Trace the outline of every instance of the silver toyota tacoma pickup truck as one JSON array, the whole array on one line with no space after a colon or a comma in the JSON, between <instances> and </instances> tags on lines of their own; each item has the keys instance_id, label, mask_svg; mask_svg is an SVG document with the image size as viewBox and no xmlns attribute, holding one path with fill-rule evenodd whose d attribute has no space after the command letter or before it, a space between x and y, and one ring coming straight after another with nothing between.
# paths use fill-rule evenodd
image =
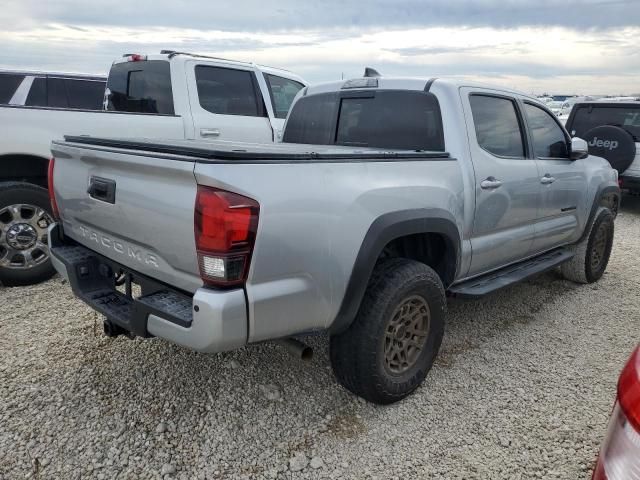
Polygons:
<instances>
[{"instance_id":1,"label":"silver toyota tacoma pickup truck","mask_svg":"<svg viewBox=\"0 0 640 480\"><path fill-rule=\"evenodd\" d=\"M281 145L140 141L78 137L53 142L50 181L57 221L48 232L54 266L69 282L76 295L106 317L105 333L157 337L203 352L220 352L253 343L329 330L331 362L338 380L351 391L377 404L400 400L421 384L432 365L443 337L447 295L473 299L558 266L565 278L582 283L596 282L605 272L612 246L619 191L617 174L604 159L588 155L586 141L570 137L554 115L534 98L509 90L444 79L402 79L368 77L304 88L297 96L286 123Z\"/></svg>"}]
</instances>

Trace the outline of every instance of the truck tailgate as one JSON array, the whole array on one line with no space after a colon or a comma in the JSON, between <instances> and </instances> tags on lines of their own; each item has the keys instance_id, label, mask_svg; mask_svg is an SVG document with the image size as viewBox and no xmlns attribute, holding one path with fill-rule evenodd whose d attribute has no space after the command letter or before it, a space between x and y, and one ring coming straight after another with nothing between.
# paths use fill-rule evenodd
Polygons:
<instances>
[{"instance_id":1,"label":"truck tailgate","mask_svg":"<svg viewBox=\"0 0 640 480\"><path fill-rule=\"evenodd\" d=\"M71 143L53 142L52 152L55 159L54 180L56 196L65 235L93 250L131 269L186 291L193 292L202 285L199 274L194 233L194 207L197 190L193 162L180 159L157 158L120 151L94 149Z\"/></svg>"}]
</instances>

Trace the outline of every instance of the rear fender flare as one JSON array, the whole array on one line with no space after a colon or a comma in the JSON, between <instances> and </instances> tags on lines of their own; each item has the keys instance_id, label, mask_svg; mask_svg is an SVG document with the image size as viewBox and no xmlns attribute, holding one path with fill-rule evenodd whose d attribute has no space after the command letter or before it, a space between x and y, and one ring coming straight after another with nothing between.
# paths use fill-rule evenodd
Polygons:
<instances>
[{"instance_id":1,"label":"rear fender flare","mask_svg":"<svg viewBox=\"0 0 640 480\"><path fill-rule=\"evenodd\" d=\"M446 274L443 280L445 288L452 283L456 276L460 261L461 239L455 220L452 214L445 210L439 209L412 209L387 213L380 216L373 221L365 236L355 261L339 311L330 328L331 334L338 334L347 329L355 318L377 260L387 244L395 239L409 235L425 233L437 233L443 236L447 245L453 251L452 260L446 265Z\"/></svg>"},{"instance_id":2,"label":"rear fender flare","mask_svg":"<svg viewBox=\"0 0 640 480\"><path fill-rule=\"evenodd\" d=\"M594 198L593 204L592 204L587 223L585 224L585 228L578 242L584 239L589 232L590 227L595 217L596 213L598 209L601 205L601 201L605 196L613 194L616 198L617 204L619 209L620 204L621 192L619 186L610 185L608 186L603 186L599 187Z\"/></svg>"}]
</instances>

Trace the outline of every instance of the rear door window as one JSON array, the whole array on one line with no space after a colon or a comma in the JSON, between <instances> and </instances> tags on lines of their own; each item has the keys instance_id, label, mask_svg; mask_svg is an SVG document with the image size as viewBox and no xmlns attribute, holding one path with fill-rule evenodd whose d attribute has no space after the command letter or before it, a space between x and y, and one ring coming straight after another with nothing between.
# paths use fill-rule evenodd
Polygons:
<instances>
[{"instance_id":1,"label":"rear door window","mask_svg":"<svg viewBox=\"0 0 640 480\"><path fill-rule=\"evenodd\" d=\"M418 91L379 90L320 94L299 99L293 107L285 129L284 141L294 143L335 144L340 145L409 150L444 151L444 137L439 104L434 94Z\"/></svg>"},{"instance_id":2,"label":"rear door window","mask_svg":"<svg viewBox=\"0 0 640 480\"><path fill-rule=\"evenodd\" d=\"M473 117L477 141L481 148L497 156L505 157L524 158L525 154L522 128L516 108L515 101L511 99L487 95L474 94L469 97Z\"/></svg>"},{"instance_id":3,"label":"rear door window","mask_svg":"<svg viewBox=\"0 0 640 480\"><path fill-rule=\"evenodd\" d=\"M174 109L169 62L158 60L129 62L120 63L112 66L107 83L107 110L138 113L174 114Z\"/></svg>"},{"instance_id":4,"label":"rear door window","mask_svg":"<svg viewBox=\"0 0 640 480\"><path fill-rule=\"evenodd\" d=\"M248 71L217 67L199 65L194 68L200 107L214 114L261 117L266 115L261 96L259 97L256 83L252 72Z\"/></svg>"},{"instance_id":5,"label":"rear door window","mask_svg":"<svg viewBox=\"0 0 640 480\"><path fill-rule=\"evenodd\" d=\"M69 105L66 88L65 84L66 80L62 78L47 78L47 106L55 108L68 108Z\"/></svg>"},{"instance_id":6,"label":"rear door window","mask_svg":"<svg viewBox=\"0 0 640 480\"><path fill-rule=\"evenodd\" d=\"M84 80L68 79L65 83L69 106L69 108L75 109L96 110L102 110L105 90L105 82L96 80Z\"/></svg>"},{"instance_id":7,"label":"rear door window","mask_svg":"<svg viewBox=\"0 0 640 480\"><path fill-rule=\"evenodd\" d=\"M0 74L0 104L7 104L11 100L17 89L25 78L25 75L11 74Z\"/></svg>"},{"instance_id":8,"label":"rear door window","mask_svg":"<svg viewBox=\"0 0 640 480\"><path fill-rule=\"evenodd\" d=\"M605 125L610 125L619 126L631 134L636 142L640 142L640 102L638 105L626 106L606 106L588 105L577 107L571 125L568 127L572 135L582 138L585 138L586 133L594 127Z\"/></svg>"},{"instance_id":9,"label":"rear door window","mask_svg":"<svg viewBox=\"0 0 640 480\"><path fill-rule=\"evenodd\" d=\"M525 102L525 110L528 126L532 136L535 156L539 158L563 158L568 159L569 155L568 143L565 134L561 128L551 115L541 108Z\"/></svg>"},{"instance_id":10,"label":"rear door window","mask_svg":"<svg viewBox=\"0 0 640 480\"><path fill-rule=\"evenodd\" d=\"M282 119L286 118L290 107L296 95L305 86L301 83L293 80L270 74L265 74L265 78L268 86L275 117Z\"/></svg>"},{"instance_id":11,"label":"rear door window","mask_svg":"<svg viewBox=\"0 0 640 480\"><path fill-rule=\"evenodd\" d=\"M47 84L46 86L47 79L44 77L35 78L33 82L25 103L26 106L43 107L48 107L47 94Z\"/></svg>"}]
</instances>

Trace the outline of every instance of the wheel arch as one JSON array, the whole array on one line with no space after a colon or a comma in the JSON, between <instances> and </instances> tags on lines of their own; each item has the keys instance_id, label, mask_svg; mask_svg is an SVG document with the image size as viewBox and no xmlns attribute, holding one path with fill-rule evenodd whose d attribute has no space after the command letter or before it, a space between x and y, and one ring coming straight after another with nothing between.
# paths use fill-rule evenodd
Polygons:
<instances>
[{"instance_id":1,"label":"wheel arch","mask_svg":"<svg viewBox=\"0 0 640 480\"><path fill-rule=\"evenodd\" d=\"M460 234L454 218L448 211L440 209L412 209L386 213L375 219L370 226L363 240L352 269L338 313L330 328L332 334L340 333L348 328L356 316L375 265L380 258L384 258L385 249L399 240L409 239L413 241L422 240L426 237L443 242L444 247L441 267L436 269L446 289L453 281L459 268L461 244ZM420 259L408 254L407 258Z\"/></svg>"},{"instance_id":2,"label":"wheel arch","mask_svg":"<svg viewBox=\"0 0 640 480\"><path fill-rule=\"evenodd\" d=\"M15 181L20 181L37 185L47 189L47 172L49 163L49 159L38 155L28 154L5 154L0 156L0 182Z\"/></svg>"},{"instance_id":3,"label":"wheel arch","mask_svg":"<svg viewBox=\"0 0 640 480\"><path fill-rule=\"evenodd\" d=\"M588 235L590 227L594 219L599 207L604 206L611 209L615 217L620 206L621 192L620 187L613 185L602 185L597 189L584 230L579 239L578 242L584 239Z\"/></svg>"}]
</instances>

